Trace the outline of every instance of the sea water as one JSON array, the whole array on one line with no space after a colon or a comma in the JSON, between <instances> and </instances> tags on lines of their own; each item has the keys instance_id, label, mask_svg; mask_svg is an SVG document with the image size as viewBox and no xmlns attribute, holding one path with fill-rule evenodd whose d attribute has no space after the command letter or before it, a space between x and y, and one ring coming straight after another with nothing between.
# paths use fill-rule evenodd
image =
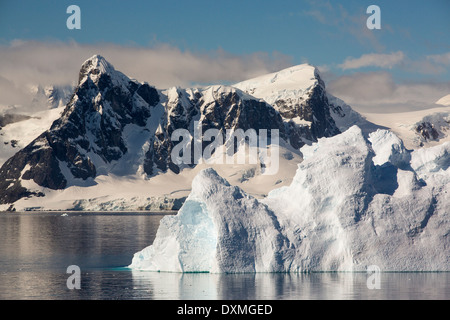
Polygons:
<instances>
[{"instance_id":1,"label":"sea water","mask_svg":"<svg viewBox=\"0 0 450 320\"><path fill-rule=\"evenodd\" d=\"M364 273L324 273L290 274L269 273L243 274L172 273L135 271L127 268L134 254L152 243L163 215L159 213L125 213L35 212L23 213L0 212L0 299L6 300L17 299L81 299L85 300L96 299L168 299L172 300L185 299L237 300L326 299L432 299L445 300L450 299L450 273L379 273L379 285L376 289L368 285L370 275ZM68 266L79 266L79 279L80 289L72 288L68 284L73 275Z\"/></svg>"}]
</instances>

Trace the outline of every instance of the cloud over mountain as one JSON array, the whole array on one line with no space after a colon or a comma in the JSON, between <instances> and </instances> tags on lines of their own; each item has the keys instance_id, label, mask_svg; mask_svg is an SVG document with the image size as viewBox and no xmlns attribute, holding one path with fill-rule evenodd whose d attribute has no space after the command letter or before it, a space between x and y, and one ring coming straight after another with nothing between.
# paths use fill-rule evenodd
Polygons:
<instances>
[{"instance_id":1,"label":"cloud over mountain","mask_svg":"<svg viewBox=\"0 0 450 320\"><path fill-rule=\"evenodd\" d=\"M74 42L57 42L25 41L17 40L8 45L0 46L0 54L2 58L0 62L0 86L1 98L0 105L17 104L23 104L30 100L28 89L29 84L55 85L75 84L77 79L73 77L86 57L99 53L106 56L127 74L137 79L141 79L161 88L176 86L187 86L195 84L233 83L260 75L279 70L292 65L291 57L275 52L271 54L257 52L245 55L235 55L220 49L210 52L202 52L184 51L166 44L162 44L152 47L126 46L111 44L103 44L87 45Z\"/></svg>"}]
</instances>

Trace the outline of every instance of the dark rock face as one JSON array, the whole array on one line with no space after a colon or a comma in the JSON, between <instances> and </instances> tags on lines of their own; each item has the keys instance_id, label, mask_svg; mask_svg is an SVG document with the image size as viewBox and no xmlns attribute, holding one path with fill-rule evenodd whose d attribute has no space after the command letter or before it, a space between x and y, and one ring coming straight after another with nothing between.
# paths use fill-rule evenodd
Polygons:
<instances>
[{"instance_id":1,"label":"dark rock face","mask_svg":"<svg viewBox=\"0 0 450 320\"><path fill-rule=\"evenodd\" d=\"M304 146L304 140L315 141L319 138L335 135L339 132L331 117L324 87L320 85L313 89L309 97L300 103L293 103L279 100L279 111L265 102L247 95L235 88L216 86L201 90L172 88L167 91L159 91L147 84L142 84L132 80L116 70L102 57L94 56L82 65L79 76L79 82L61 117L53 123L50 129L43 133L27 146L12 157L0 168L0 204L12 203L23 197L44 195L38 190L28 190L21 182L31 180L39 187L54 189L65 189L75 181L84 181L95 178L99 174L100 166L104 170L110 165L119 163L129 151L129 146L134 144L125 133L125 127L130 125L148 133L147 145L141 158L131 160L139 163L145 173L149 176L169 170L179 174L181 168L171 161L171 153L178 141L172 141L172 133L178 129L188 129L192 138L195 121L201 121L201 129L203 133L209 129L217 129L225 140L226 129L258 130L266 129L270 138L270 129L278 129L280 137L296 148ZM289 120L298 117L311 122L311 126L300 126ZM191 166L195 166L195 162L192 158ZM195 145L191 139L190 146Z\"/></svg>"},{"instance_id":2,"label":"dark rock face","mask_svg":"<svg viewBox=\"0 0 450 320\"><path fill-rule=\"evenodd\" d=\"M157 169L164 171L169 169L176 173L180 171L179 167L172 162L171 153L174 147L178 142L173 142L171 138L173 132L178 129L188 129L193 128L195 121L201 120L201 126L199 130L202 134L211 129L218 129L224 142L226 138L226 130L232 130L241 129L245 131L252 128L257 132L262 129L266 129L270 139L270 130L275 129L279 130L280 137L286 140L286 128L281 116L273 107L257 99L249 100L242 98L243 93L236 89L222 90L221 85L209 88L214 96L212 100L205 98L207 91L203 96L198 94L190 95L184 90L177 89L177 98L168 101L165 116L155 134L155 138L151 147L146 154L145 172L150 176ZM193 139L191 139L191 166L195 166ZM202 145L202 152L209 143L205 141ZM190 130L193 138L194 133Z\"/></svg>"},{"instance_id":3,"label":"dark rock face","mask_svg":"<svg viewBox=\"0 0 450 320\"><path fill-rule=\"evenodd\" d=\"M23 197L37 194L26 189L21 185L21 180L32 180L40 186L55 189L61 189L65 188L67 181L60 171L58 160L55 154L55 150L51 148L46 135L48 133L43 133L30 144L4 163L0 170L0 203L11 203Z\"/></svg>"},{"instance_id":4,"label":"dark rock face","mask_svg":"<svg viewBox=\"0 0 450 320\"><path fill-rule=\"evenodd\" d=\"M428 122L422 122L418 124L417 124L415 128L416 133L420 135L423 140L428 141L438 140L439 136L439 132L434 128L433 124L432 124Z\"/></svg>"},{"instance_id":5,"label":"dark rock face","mask_svg":"<svg viewBox=\"0 0 450 320\"><path fill-rule=\"evenodd\" d=\"M329 104L325 92L324 85L320 85L315 87L310 95L309 99L305 100L304 109L306 111L305 120L312 122L311 128L311 132L312 136L316 139L322 137L330 137L336 135L340 133L335 124L335 123L330 114Z\"/></svg>"},{"instance_id":6,"label":"dark rock face","mask_svg":"<svg viewBox=\"0 0 450 320\"><path fill-rule=\"evenodd\" d=\"M307 143L316 142L318 138L325 137L330 137L340 133L333 118L330 113L330 109L335 107L329 102L324 83L321 79L318 70L314 69L314 78L317 80L314 86L304 95L296 96L288 95L285 97L282 95L272 102L273 105L280 114L283 120L286 124L286 133L290 144L295 148L300 148ZM341 109L341 117L345 115ZM253 89L248 90L250 94ZM338 110L332 110L335 112Z\"/></svg>"}]
</instances>

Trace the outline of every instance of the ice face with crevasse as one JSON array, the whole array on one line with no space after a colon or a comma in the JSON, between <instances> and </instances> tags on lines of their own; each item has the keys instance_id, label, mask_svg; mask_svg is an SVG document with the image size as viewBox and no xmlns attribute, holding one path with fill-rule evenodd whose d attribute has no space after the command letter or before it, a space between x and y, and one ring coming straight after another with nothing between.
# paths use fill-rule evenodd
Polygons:
<instances>
[{"instance_id":1,"label":"ice face with crevasse","mask_svg":"<svg viewBox=\"0 0 450 320\"><path fill-rule=\"evenodd\" d=\"M450 224L449 143L434 147L432 152L406 150L396 136L386 130L380 130L365 139L360 129L355 125L342 134L329 138L322 138L317 143L301 148L304 160L299 166L291 185L274 190L262 201L245 194L239 187L232 186L212 169L205 169L198 174L192 184L192 192L176 216L164 216L153 244L134 255L130 268L157 271L188 272L267 272L348 271L365 271L369 265L377 265L384 271L450 271L450 265Z\"/></svg>"}]
</instances>

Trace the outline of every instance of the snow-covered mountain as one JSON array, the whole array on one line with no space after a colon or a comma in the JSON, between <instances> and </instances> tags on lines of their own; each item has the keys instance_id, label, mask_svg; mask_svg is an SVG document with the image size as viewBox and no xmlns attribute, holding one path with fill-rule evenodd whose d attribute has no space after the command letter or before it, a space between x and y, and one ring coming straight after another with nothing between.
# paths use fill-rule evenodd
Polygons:
<instances>
[{"instance_id":1,"label":"snow-covered mountain","mask_svg":"<svg viewBox=\"0 0 450 320\"><path fill-rule=\"evenodd\" d=\"M30 88L31 95L32 97L30 103L24 106L11 106L0 108L0 166L17 152L28 144L43 132L49 129L51 125L61 114L73 93L74 89L72 86L45 86L37 85Z\"/></svg>"},{"instance_id":2,"label":"snow-covered mountain","mask_svg":"<svg viewBox=\"0 0 450 320\"><path fill-rule=\"evenodd\" d=\"M365 134L383 128L368 121L343 101L326 92L325 84L322 80L317 69L309 64L303 64L232 85L255 97L262 99L274 107L281 115L291 128L291 134L299 137L302 142L295 146L299 148L314 141L319 137L330 137L346 130L354 125L358 125ZM325 106L318 109L318 105Z\"/></svg>"},{"instance_id":3,"label":"snow-covered mountain","mask_svg":"<svg viewBox=\"0 0 450 320\"><path fill-rule=\"evenodd\" d=\"M390 131L379 130L366 137L355 125L343 133L330 138L322 138L311 146L304 146L301 150L304 157L290 185L271 191L266 199L258 200L225 180L211 168L201 171L193 180L192 191L176 216L167 216L162 219L153 244L134 255L130 268L140 270L180 272L299 272L322 271L366 271L369 266L375 265L382 271L450 271L450 142L428 149L420 149L412 152L405 149L401 140Z\"/></svg>"},{"instance_id":4,"label":"snow-covered mountain","mask_svg":"<svg viewBox=\"0 0 450 320\"><path fill-rule=\"evenodd\" d=\"M333 117L347 118L338 105L331 108L324 84L315 68L305 65L292 68L267 76L278 81L265 83L264 77L231 86L214 86L190 89L174 88L159 90L147 84L132 80L117 70L101 56L95 55L82 65L77 86L60 117L54 121L50 128L42 132L5 162L0 170L0 203L8 206L13 203L18 210L32 207L68 209L72 208L85 209L87 204L95 203L96 208L112 208L133 209L147 207L156 197L165 201L175 193L179 200L183 196L177 191L184 190L187 194L194 173L201 169L201 165L180 166L173 163L171 156L175 143L170 137L176 129L188 129L193 137L195 129L205 132L209 129L217 129L224 138L226 129L258 129L279 130L281 157L280 175L261 180L262 164L246 166L230 166L226 169L216 168L219 172L227 172L227 176L253 194L263 195L276 185L283 185L289 182L301 157L298 147L311 143L322 137L329 137L340 133ZM125 186L127 181L139 186L138 199L134 187L135 196L122 199L123 192L116 192L116 198L107 191L121 183ZM261 92L270 92L270 84L274 82L278 90L289 83L284 93L273 100L250 89L252 83L264 88ZM175 182L169 186L151 185L162 179L170 182L172 175L185 184ZM129 202L136 206L130 208L123 204Z\"/></svg>"}]
</instances>

